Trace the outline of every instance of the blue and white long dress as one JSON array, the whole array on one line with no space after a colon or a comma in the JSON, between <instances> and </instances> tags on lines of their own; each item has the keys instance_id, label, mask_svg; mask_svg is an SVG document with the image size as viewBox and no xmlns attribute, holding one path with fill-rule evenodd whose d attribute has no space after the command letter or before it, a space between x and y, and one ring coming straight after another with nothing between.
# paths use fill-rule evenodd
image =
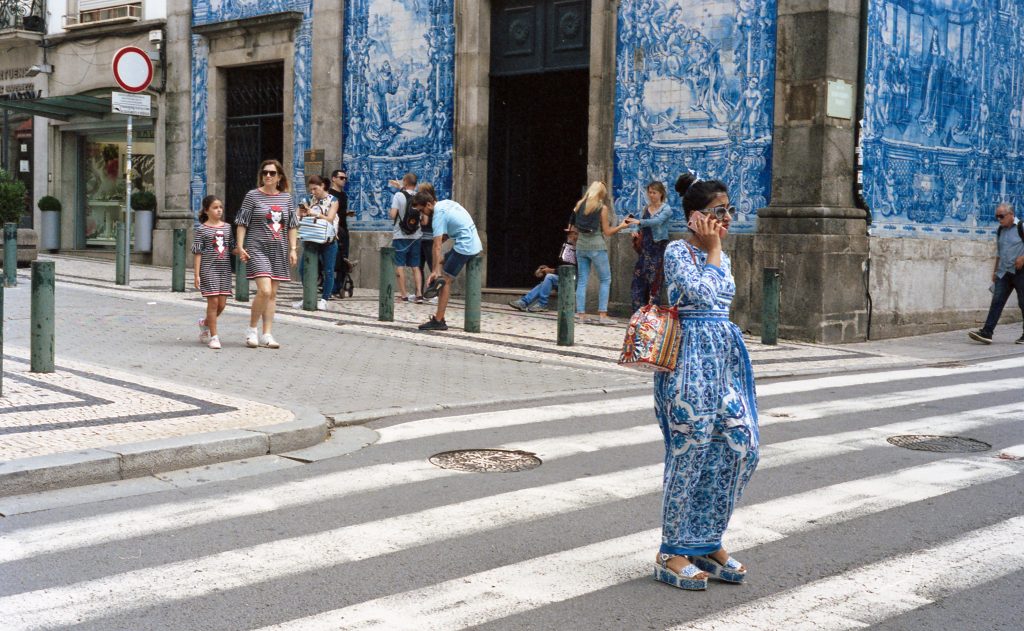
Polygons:
<instances>
[{"instance_id":1,"label":"blue and white long dress","mask_svg":"<svg viewBox=\"0 0 1024 631\"><path fill-rule=\"evenodd\" d=\"M680 240L670 243L665 252L665 280L669 304L678 306L682 332L679 358L674 372L655 375L655 411L664 436L666 451L664 477L662 553L672 555L707 555L722 548L722 538L735 506L758 463L759 439L755 389L750 359L738 326L729 321L728 310L736 290L729 257L723 252L721 268L707 263L707 253Z\"/></svg>"}]
</instances>

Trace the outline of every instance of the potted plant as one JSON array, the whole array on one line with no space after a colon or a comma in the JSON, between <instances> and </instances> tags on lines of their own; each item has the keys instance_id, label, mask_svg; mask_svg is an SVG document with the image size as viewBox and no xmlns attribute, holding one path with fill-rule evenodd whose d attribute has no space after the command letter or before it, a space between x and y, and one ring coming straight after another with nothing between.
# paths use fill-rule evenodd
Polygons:
<instances>
[{"instance_id":1,"label":"potted plant","mask_svg":"<svg viewBox=\"0 0 1024 631\"><path fill-rule=\"evenodd\" d=\"M40 198L37 205L41 213L41 225L40 246L42 250L57 251L60 247L60 213L62 209L61 203L57 198L48 195Z\"/></svg>"},{"instance_id":2,"label":"potted plant","mask_svg":"<svg viewBox=\"0 0 1024 631\"><path fill-rule=\"evenodd\" d=\"M18 224L25 213L28 205L26 198L27 190L24 184L5 170L0 169L0 223L11 223ZM38 236L35 230L27 229L19 229L17 235L17 241L19 245L19 263L26 263L37 258Z\"/></svg>"},{"instance_id":3,"label":"potted plant","mask_svg":"<svg viewBox=\"0 0 1024 631\"><path fill-rule=\"evenodd\" d=\"M131 196L134 226L133 230L134 236L134 250L138 252L150 252L152 248L152 233L154 222L154 212L156 208L156 197L152 192L141 190L134 192Z\"/></svg>"}]
</instances>

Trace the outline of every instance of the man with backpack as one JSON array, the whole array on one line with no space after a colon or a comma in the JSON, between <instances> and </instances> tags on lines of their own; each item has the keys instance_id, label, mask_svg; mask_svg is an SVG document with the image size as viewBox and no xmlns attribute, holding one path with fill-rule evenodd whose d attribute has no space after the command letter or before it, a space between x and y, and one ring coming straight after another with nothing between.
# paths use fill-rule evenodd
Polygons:
<instances>
[{"instance_id":1,"label":"man with backpack","mask_svg":"<svg viewBox=\"0 0 1024 631\"><path fill-rule=\"evenodd\" d=\"M1024 317L1024 226L1015 218L1013 205L1001 202L996 209L995 216L999 225L997 232L997 256L992 277L993 283L992 291L993 295L989 312L984 326L980 330L968 332L970 339L986 344L992 344L992 336L1010 294L1016 290L1019 307ZM1024 344L1024 333L1016 340L1016 344Z\"/></svg>"},{"instance_id":2,"label":"man with backpack","mask_svg":"<svg viewBox=\"0 0 1024 631\"><path fill-rule=\"evenodd\" d=\"M423 281L420 266L420 240L422 235L420 227L421 214L410 202L415 195L418 179L416 175L410 172L403 176L400 190L393 195L389 215L394 223L392 245L395 251L394 258L397 281L397 296L406 301L421 303L423 299ZM411 268L416 293L406 295L405 268Z\"/></svg>"}]
</instances>

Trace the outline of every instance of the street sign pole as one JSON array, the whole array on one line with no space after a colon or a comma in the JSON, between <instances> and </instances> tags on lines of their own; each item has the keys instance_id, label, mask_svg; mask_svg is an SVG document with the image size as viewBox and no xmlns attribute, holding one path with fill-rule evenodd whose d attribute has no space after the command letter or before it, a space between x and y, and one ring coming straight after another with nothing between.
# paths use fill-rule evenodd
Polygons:
<instances>
[{"instance_id":1,"label":"street sign pole","mask_svg":"<svg viewBox=\"0 0 1024 631\"><path fill-rule=\"evenodd\" d=\"M125 286L130 285L131 246L132 224L132 208L131 204L132 186L132 157L133 135L133 117L128 114L127 121L126 177L126 202L124 264L124 276Z\"/></svg>"}]
</instances>

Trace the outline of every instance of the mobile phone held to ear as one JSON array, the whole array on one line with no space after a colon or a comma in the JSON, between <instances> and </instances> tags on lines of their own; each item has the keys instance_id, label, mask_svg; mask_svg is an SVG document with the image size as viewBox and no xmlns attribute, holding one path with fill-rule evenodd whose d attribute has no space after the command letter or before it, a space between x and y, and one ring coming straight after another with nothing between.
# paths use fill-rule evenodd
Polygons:
<instances>
[{"instance_id":1,"label":"mobile phone held to ear","mask_svg":"<svg viewBox=\"0 0 1024 631\"><path fill-rule=\"evenodd\" d=\"M691 215L690 219L688 220L687 227L691 230L695 231L695 216Z\"/></svg>"}]
</instances>

